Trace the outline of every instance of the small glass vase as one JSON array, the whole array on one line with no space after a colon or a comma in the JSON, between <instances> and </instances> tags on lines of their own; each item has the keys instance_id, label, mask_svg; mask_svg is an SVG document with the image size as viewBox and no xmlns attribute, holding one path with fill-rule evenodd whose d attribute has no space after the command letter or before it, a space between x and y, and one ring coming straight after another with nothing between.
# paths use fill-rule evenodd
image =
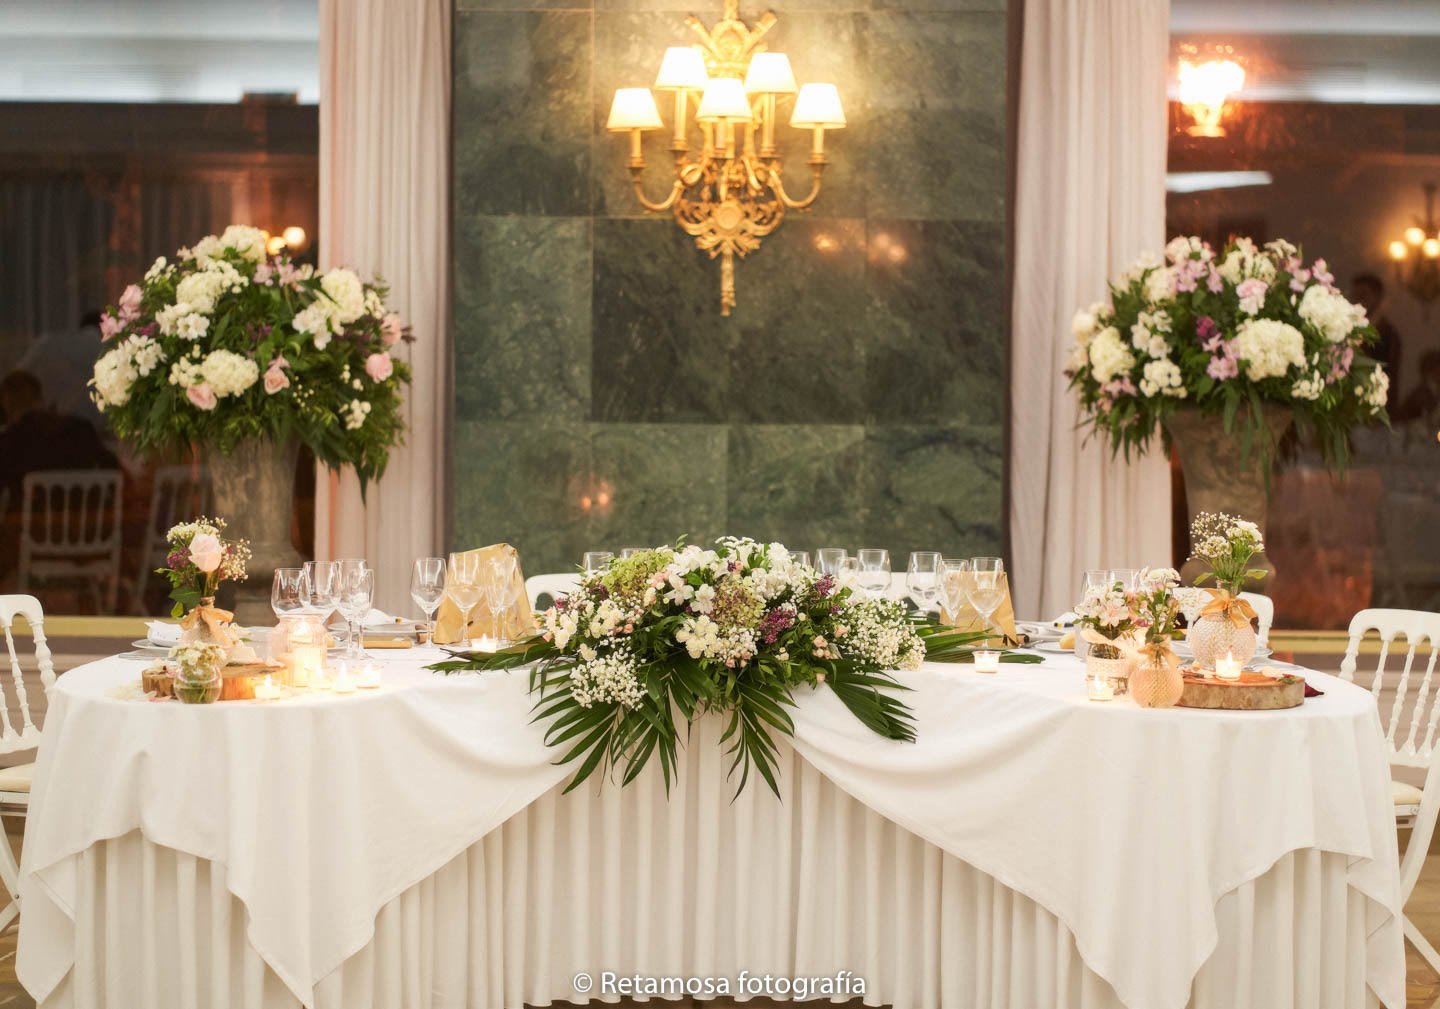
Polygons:
<instances>
[{"instance_id":1,"label":"small glass vase","mask_svg":"<svg viewBox=\"0 0 1440 1009\"><path fill-rule=\"evenodd\" d=\"M1167 647L1161 654L1152 653L1148 648L1139 665L1129 675L1129 693L1137 705L1142 707L1159 708L1176 706L1183 693L1184 681L1178 662Z\"/></svg>"},{"instance_id":2,"label":"small glass vase","mask_svg":"<svg viewBox=\"0 0 1440 1009\"><path fill-rule=\"evenodd\" d=\"M1085 657L1087 692L1088 699L1099 701L1109 700L1127 693L1132 661L1115 643L1090 643Z\"/></svg>"},{"instance_id":3,"label":"small glass vase","mask_svg":"<svg viewBox=\"0 0 1440 1009\"><path fill-rule=\"evenodd\" d=\"M190 673L177 674L173 681L173 693L177 700L187 704L208 704L217 701L221 692L222 680L220 674L212 670L207 678L203 670Z\"/></svg>"},{"instance_id":4,"label":"small glass vase","mask_svg":"<svg viewBox=\"0 0 1440 1009\"><path fill-rule=\"evenodd\" d=\"M1241 663L1242 668L1250 662L1257 648L1257 638L1254 627L1247 621L1237 628L1227 615L1219 612L1199 617L1187 632L1187 640L1194 655L1196 664L1202 669L1215 669L1215 659L1228 655Z\"/></svg>"}]
</instances>

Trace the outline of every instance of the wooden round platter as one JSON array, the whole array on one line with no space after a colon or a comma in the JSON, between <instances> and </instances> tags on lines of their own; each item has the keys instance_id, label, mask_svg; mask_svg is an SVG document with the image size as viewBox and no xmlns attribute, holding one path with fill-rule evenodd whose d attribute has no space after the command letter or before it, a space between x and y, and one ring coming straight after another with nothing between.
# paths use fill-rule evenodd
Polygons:
<instances>
[{"instance_id":1,"label":"wooden round platter","mask_svg":"<svg viewBox=\"0 0 1440 1009\"><path fill-rule=\"evenodd\" d=\"M1198 708L1237 710L1274 710L1295 707L1303 703L1305 695L1305 680L1299 676L1286 676L1278 677L1256 672L1243 672L1238 680L1222 680L1210 675L1204 675L1196 668L1190 667L1184 670L1184 690L1177 706Z\"/></svg>"},{"instance_id":2,"label":"wooden round platter","mask_svg":"<svg viewBox=\"0 0 1440 1009\"><path fill-rule=\"evenodd\" d=\"M253 663L227 665L222 671L220 701L243 700L252 700L255 696L255 688L268 674L278 681L283 681L284 664L277 662L258 661Z\"/></svg>"}]
</instances>

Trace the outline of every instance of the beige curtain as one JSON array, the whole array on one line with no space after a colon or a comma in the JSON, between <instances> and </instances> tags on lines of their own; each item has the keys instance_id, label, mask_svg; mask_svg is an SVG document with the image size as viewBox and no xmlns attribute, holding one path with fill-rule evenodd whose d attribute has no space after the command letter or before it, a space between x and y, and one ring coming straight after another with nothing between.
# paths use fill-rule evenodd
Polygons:
<instances>
[{"instance_id":1,"label":"beige curtain","mask_svg":"<svg viewBox=\"0 0 1440 1009\"><path fill-rule=\"evenodd\" d=\"M1016 194L1012 364L1011 547L1016 613L1023 617L1051 617L1075 604L1085 568L1170 564L1169 468L1158 447L1139 463L1115 462L1097 440L1083 446L1075 405L1062 374L1073 312L1105 297L1107 278L1145 251L1162 252L1164 238L1169 0L1025 0L1020 85Z\"/></svg>"},{"instance_id":2,"label":"beige curtain","mask_svg":"<svg viewBox=\"0 0 1440 1009\"><path fill-rule=\"evenodd\" d=\"M376 606L394 613L409 613L408 578L414 557L436 554L443 545L445 504L445 429L448 404L448 218L451 1L447 0L320 0L321 92L320 117L320 266L345 265L366 274L378 273L391 284L390 303L413 327L416 342L399 350L413 368L414 380L406 402L407 444L393 452L384 479L369 488L364 504L353 471L333 475L322 467L317 482L316 554L322 558L365 556L377 570Z\"/></svg>"}]
</instances>

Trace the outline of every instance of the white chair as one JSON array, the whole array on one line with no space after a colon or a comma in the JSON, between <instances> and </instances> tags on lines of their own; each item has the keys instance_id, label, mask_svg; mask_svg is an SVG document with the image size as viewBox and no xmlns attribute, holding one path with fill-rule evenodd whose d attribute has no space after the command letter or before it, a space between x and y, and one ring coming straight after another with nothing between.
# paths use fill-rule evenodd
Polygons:
<instances>
[{"instance_id":1,"label":"white chair","mask_svg":"<svg viewBox=\"0 0 1440 1009\"><path fill-rule=\"evenodd\" d=\"M189 521L201 515L209 515L213 508L213 496L208 466L171 465L159 467L155 471L143 547L136 576L136 597L143 614L148 588L157 568L164 566L168 550L167 533L172 526L183 521Z\"/></svg>"},{"instance_id":2,"label":"white chair","mask_svg":"<svg viewBox=\"0 0 1440 1009\"><path fill-rule=\"evenodd\" d=\"M1423 789L1402 781L1391 782L1397 823L1412 830L1401 862L1402 902L1408 901L1418 880L1440 810L1440 746L1436 745L1437 724L1440 720L1440 684L1431 685L1440 652L1440 613L1393 609L1368 609L1358 612L1350 622L1348 647L1339 671L1342 678L1354 682L1361 641L1369 630L1378 632L1382 644L1371 690L1379 704L1384 684L1386 663L1392 642L1403 634L1408 648L1385 726L1391 766L1425 770L1426 775ZM1434 970L1440 971L1440 955L1408 918L1403 919L1403 932ZM1412 670L1418 644L1428 639L1431 652L1412 707L1408 704ZM1408 711L1409 723L1402 742L1400 735L1402 711Z\"/></svg>"},{"instance_id":3,"label":"white chair","mask_svg":"<svg viewBox=\"0 0 1440 1009\"><path fill-rule=\"evenodd\" d=\"M31 472L22 482L22 519L19 550L18 588L23 592L28 591L33 580L61 577L76 580L93 589L97 579L104 584L96 593L102 612L114 612L117 591L122 540L121 471L113 469L81 469Z\"/></svg>"},{"instance_id":4,"label":"white chair","mask_svg":"<svg viewBox=\"0 0 1440 1009\"><path fill-rule=\"evenodd\" d=\"M3 628L10 664L11 680L21 722L18 731L10 714L10 697L0 680L0 695L5 701L5 708L0 710L0 754L8 754L38 747L41 731L34 722L12 632L15 616L23 616L33 637L36 660L47 697L55 679L52 660L43 629L43 612L38 599L28 595L0 595L0 624ZM0 769L0 876L12 899L0 912L0 931L18 917L19 868L7 836L3 835L3 815L22 816L28 807L34 766L33 762Z\"/></svg>"},{"instance_id":5,"label":"white chair","mask_svg":"<svg viewBox=\"0 0 1440 1009\"><path fill-rule=\"evenodd\" d=\"M547 596L553 601L558 596L571 594L579 588L581 580L580 573L556 573L531 576L525 580L525 587L532 611L540 611L539 600L541 596Z\"/></svg>"},{"instance_id":6,"label":"white chair","mask_svg":"<svg viewBox=\"0 0 1440 1009\"><path fill-rule=\"evenodd\" d=\"M1274 621L1274 603L1271 598L1263 594L1251 592L1240 592L1240 598L1250 603L1257 615L1258 627L1256 637L1257 645L1268 647L1269 643L1269 635Z\"/></svg>"}]
</instances>

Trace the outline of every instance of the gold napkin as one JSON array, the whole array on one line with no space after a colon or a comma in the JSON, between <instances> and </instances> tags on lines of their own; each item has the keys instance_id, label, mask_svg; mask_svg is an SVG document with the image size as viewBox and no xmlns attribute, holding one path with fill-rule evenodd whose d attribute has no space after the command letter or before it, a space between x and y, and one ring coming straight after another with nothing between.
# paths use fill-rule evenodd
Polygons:
<instances>
[{"instance_id":1,"label":"gold napkin","mask_svg":"<svg viewBox=\"0 0 1440 1009\"><path fill-rule=\"evenodd\" d=\"M512 580L518 583L517 600L509 609L501 614L498 628L485 599L472 612L469 628L462 634L462 613L448 596L442 598L433 640L439 644L452 644L467 638L486 636L514 640L531 636L535 633L535 622L524 587L524 579L516 551L511 545L501 543L468 551L466 555L478 555L481 574L487 581L493 577L490 561L496 557L508 555L515 559Z\"/></svg>"},{"instance_id":2,"label":"gold napkin","mask_svg":"<svg viewBox=\"0 0 1440 1009\"><path fill-rule=\"evenodd\" d=\"M1017 642L1014 612L1008 584L1008 576L1004 572L1000 576L1005 585L1005 596L990 618L989 627L1001 629L1009 642L993 634L987 639L987 643L999 646ZM951 613L942 607L940 622L962 632L973 632L987 629L979 613L967 600L956 613ZM974 578L972 573L966 572L959 575L963 579Z\"/></svg>"}]
</instances>

